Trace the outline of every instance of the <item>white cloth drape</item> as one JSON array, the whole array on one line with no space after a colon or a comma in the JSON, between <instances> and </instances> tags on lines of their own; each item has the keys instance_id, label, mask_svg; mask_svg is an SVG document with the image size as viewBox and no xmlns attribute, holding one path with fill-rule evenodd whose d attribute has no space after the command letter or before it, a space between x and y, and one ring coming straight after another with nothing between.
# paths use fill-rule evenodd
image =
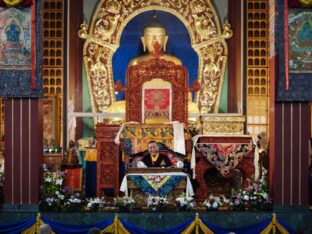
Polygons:
<instances>
[{"instance_id":1,"label":"white cloth drape","mask_svg":"<svg viewBox=\"0 0 312 234\"><path fill-rule=\"evenodd\" d=\"M75 143L76 139L75 133L76 127L76 117L72 115L69 114L74 112L74 101L69 99L67 108L68 109L67 126L67 145L70 140L74 141Z\"/></svg>"},{"instance_id":2,"label":"white cloth drape","mask_svg":"<svg viewBox=\"0 0 312 234\"><path fill-rule=\"evenodd\" d=\"M174 139L174 151L180 153L184 155L186 154L185 147L184 129L184 124L177 121L172 121L174 122L169 122L173 125Z\"/></svg>"}]
</instances>

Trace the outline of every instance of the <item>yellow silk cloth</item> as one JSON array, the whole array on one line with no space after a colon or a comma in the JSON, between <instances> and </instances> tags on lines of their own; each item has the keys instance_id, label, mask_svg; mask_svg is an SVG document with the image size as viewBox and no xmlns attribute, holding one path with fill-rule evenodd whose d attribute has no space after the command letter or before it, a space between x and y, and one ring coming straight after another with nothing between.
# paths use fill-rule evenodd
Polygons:
<instances>
[{"instance_id":1,"label":"yellow silk cloth","mask_svg":"<svg viewBox=\"0 0 312 234\"><path fill-rule=\"evenodd\" d=\"M85 162L86 161L97 161L97 152L96 148L86 148Z\"/></svg>"},{"instance_id":2,"label":"yellow silk cloth","mask_svg":"<svg viewBox=\"0 0 312 234\"><path fill-rule=\"evenodd\" d=\"M125 139L123 140L131 141L131 154L142 152L147 149L147 143L152 140L158 142L163 143L170 149L174 149L174 132L172 124L140 124L132 123L124 126L124 127L120 135L120 139ZM184 132L184 139L190 139L190 135L188 132Z\"/></svg>"},{"instance_id":3,"label":"yellow silk cloth","mask_svg":"<svg viewBox=\"0 0 312 234\"><path fill-rule=\"evenodd\" d=\"M151 187L156 191L160 188L169 180L171 176L163 175L146 175L142 176Z\"/></svg>"},{"instance_id":4,"label":"yellow silk cloth","mask_svg":"<svg viewBox=\"0 0 312 234\"><path fill-rule=\"evenodd\" d=\"M159 154L158 154L154 156L151 156L152 164L156 164L155 163L157 160L159 156Z\"/></svg>"}]
</instances>

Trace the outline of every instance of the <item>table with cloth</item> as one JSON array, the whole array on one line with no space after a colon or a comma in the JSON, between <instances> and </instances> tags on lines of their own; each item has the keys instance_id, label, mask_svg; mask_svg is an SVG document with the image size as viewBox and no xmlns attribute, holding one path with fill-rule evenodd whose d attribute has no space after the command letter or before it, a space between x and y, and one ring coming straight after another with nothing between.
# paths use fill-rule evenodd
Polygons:
<instances>
[{"instance_id":1,"label":"table with cloth","mask_svg":"<svg viewBox=\"0 0 312 234\"><path fill-rule=\"evenodd\" d=\"M167 196L168 202L174 202L174 199L183 193L185 193L188 198L194 195L193 188L189 178L187 174L183 172L162 172L158 173L152 172L154 173L130 173L124 176L120 187L120 191L124 192L125 196L129 196L128 188L132 196L136 199L136 195L141 194L139 195L147 197L148 195L157 196Z\"/></svg>"},{"instance_id":2,"label":"table with cloth","mask_svg":"<svg viewBox=\"0 0 312 234\"><path fill-rule=\"evenodd\" d=\"M196 197L198 198L205 199L211 192L210 188L208 188L205 176L208 170L214 168L220 177L227 178L232 178L236 175L233 173L238 171L242 174L242 187L248 187L248 181L252 181L255 175L254 154L254 146L252 138L250 135L220 135L216 136L208 135L199 135L194 137L193 136L194 148L192 153L191 166L193 170L193 175L200 187L196 191Z\"/></svg>"}]
</instances>

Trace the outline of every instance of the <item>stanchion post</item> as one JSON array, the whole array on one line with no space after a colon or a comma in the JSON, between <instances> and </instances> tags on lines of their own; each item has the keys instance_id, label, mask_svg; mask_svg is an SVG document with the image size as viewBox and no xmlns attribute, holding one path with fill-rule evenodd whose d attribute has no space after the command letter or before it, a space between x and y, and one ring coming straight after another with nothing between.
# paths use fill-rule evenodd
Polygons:
<instances>
[{"instance_id":1,"label":"stanchion post","mask_svg":"<svg viewBox=\"0 0 312 234\"><path fill-rule=\"evenodd\" d=\"M198 234L199 234L199 215L200 214L196 213L195 222L195 233Z\"/></svg>"},{"instance_id":2,"label":"stanchion post","mask_svg":"<svg viewBox=\"0 0 312 234\"><path fill-rule=\"evenodd\" d=\"M275 234L276 234L276 226L277 222L276 215L275 213L271 214L273 215L272 222L272 233Z\"/></svg>"},{"instance_id":3,"label":"stanchion post","mask_svg":"<svg viewBox=\"0 0 312 234\"><path fill-rule=\"evenodd\" d=\"M118 234L118 215L117 213L114 219L114 234Z\"/></svg>"},{"instance_id":4,"label":"stanchion post","mask_svg":"<svg viewBox=\"0 0 312 234\"><path fill-rule=\"evenodd\" d=\"M36 219L36 233L39 233L39 229L41 224L41 215L42 214L38 213Z\"/></svg>"}]
</instances>

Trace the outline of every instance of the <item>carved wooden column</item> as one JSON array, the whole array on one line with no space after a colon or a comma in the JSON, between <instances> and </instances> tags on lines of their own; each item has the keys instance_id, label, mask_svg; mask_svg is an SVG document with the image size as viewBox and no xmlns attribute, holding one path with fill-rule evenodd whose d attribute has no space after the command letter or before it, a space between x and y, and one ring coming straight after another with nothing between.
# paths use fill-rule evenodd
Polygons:
<instances>
[{"instance_id":1,"label":"carved wooden column","mask_svg":"<svg viewBox=\"0 0 312 234\"><path fill-rule=\"evenodd\" d=\"M104 189L114 189L114 196L118 195L119 189L119 167L120 163L119 156L119 146L114 143L114 140L119 130L120 125L98 124L96 126L97 154L97 196L104 196Z\"/></svg>"}]
</instances>

